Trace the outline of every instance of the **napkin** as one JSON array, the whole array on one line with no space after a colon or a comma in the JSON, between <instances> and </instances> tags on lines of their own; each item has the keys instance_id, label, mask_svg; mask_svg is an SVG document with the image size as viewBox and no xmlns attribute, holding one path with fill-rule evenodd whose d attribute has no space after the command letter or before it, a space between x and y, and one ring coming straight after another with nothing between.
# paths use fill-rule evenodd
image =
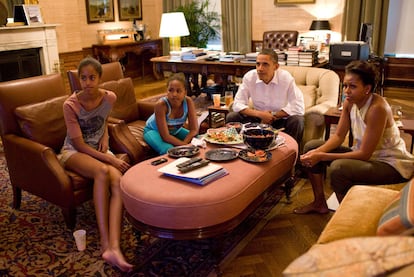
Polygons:
<instances>
[{"instance_id":1,"label":"napkin","mask_svg":"<svg viewBox=\"0 0 414 277\"><path fill-rule=\"evenodd\" d=\"M195 138L192 138L191 144L197 147L207 148L206 147L206 142L205 142L203 137L199 138L193 137Z\"/></svg>"}]
</instances>

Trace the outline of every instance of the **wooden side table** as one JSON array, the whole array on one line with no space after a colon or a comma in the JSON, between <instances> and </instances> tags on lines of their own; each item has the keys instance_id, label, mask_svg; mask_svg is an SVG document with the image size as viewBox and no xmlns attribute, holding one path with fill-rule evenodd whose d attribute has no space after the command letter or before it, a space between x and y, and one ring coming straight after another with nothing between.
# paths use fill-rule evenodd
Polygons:
<instances>
[{"instance_id":1,"label":"wooden side table","mask_svg":"<svg viewBox=\"0 0 414 277\"><path fill-rule=\"evenodd\" d=\"M402 125L400 128L400 130L404 131L406 133L410 134L412 139L411 138L410 153L414 152L413 151L414 137L414 120L412 119L402 119Z\"/></svg>"},{"instance_id":2,"label":"wooden side table","mask_svg":"<svg viewBox=\"0 0 414 277\"><path fill-rule=\"evenodd\" d=\"M329 140L328 139L330 135L330 130L331 124L338 124L341 113L341 112L338 107L331 107L333 108L329 108L327 112L324 114L325 124L325 140ZM348 143L349 147L352 147L353 143L353 137L352 130L350 130L349 135L349 141Z\"/></svg>"},{"instance_id":3,"label":"wooden side table","mask_svg":"<svg viewBox=\"0 0 414 277\"><path fill-rule=\"evenodd\" d=\"M212 113L217 112L215 113L220 113L224 115L224 119L229 112L229 107L225 106L222 106L218 107L211 105L213 106L209 106L208 108L209 116L208 114L209 120L209 128L212 128L213 122L212 117Z\"/></svg>"}]
</instances>

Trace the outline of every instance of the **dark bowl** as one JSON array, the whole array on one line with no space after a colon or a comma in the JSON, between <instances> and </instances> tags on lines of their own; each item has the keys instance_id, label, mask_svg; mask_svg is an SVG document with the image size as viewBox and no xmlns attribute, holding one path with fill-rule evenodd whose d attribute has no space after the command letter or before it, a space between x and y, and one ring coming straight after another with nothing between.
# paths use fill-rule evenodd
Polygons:
<instances>
[{"instance_id":1,"label":"dark bowl","mask_svg":"<svg viewBox=\"0 0 414 277\"><path fill-rule=\"evenodd\" d=\"M273 130L263 129L248 129L243 132L243 140L245 144L254 149L260 149L265 150L269 148L269 147L274 141L277 136L277 132L276 134Z\"/></svg>"}]
</instances>

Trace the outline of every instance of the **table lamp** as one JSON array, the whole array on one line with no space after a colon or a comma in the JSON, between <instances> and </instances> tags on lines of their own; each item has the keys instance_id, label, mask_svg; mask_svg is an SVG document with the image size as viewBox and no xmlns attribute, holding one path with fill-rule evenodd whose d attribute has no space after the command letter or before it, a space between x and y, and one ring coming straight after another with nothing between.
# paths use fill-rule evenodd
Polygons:
<instances>
[{"instance_id":1,"label":"table lamp","mask_svg":"<svg viewBox=\"0 0 414 277\"><path fill-rule=\"evenodd\" d=\"M163 13L161 20L159 36L162 37L168 37L169 39L170 51L180 51L181 49L180 36L189 36L189 31L183 12L173 12L171 13Z\"/></svg>"},{"instance_id":2,"label":"table lamp","mask_svg":"<svg viewBox=\"0 0 414 277\"><path fill-rule=\"evenodd\" d=\"M309 29L310 30L318 31L319 30L330 30L330 25L328 20L313 20Z\"/></svg>"}]
</instances>

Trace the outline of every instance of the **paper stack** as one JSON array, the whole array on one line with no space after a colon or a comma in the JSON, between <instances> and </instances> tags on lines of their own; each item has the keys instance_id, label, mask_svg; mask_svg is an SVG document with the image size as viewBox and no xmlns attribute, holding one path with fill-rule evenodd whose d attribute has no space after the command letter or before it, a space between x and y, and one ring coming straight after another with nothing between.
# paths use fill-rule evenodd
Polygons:
<instances>
[{"instance_id":1,"label":"paper stack","mask_svg":"<svg viewBox=\"0 0 414 277\"><path fill-rule=\"evenodd\" d=\"M224 176L228 174L227 170L221 166L213 163L209 163L208 165L194 170L186 173L181 173L178 169L176 165L184 162L190 159L186 157L182 157L170 163L163 167L157 170L167 176L179 179L185 181L200 185L205 185Z\"/></svg>"}]
</instances>

